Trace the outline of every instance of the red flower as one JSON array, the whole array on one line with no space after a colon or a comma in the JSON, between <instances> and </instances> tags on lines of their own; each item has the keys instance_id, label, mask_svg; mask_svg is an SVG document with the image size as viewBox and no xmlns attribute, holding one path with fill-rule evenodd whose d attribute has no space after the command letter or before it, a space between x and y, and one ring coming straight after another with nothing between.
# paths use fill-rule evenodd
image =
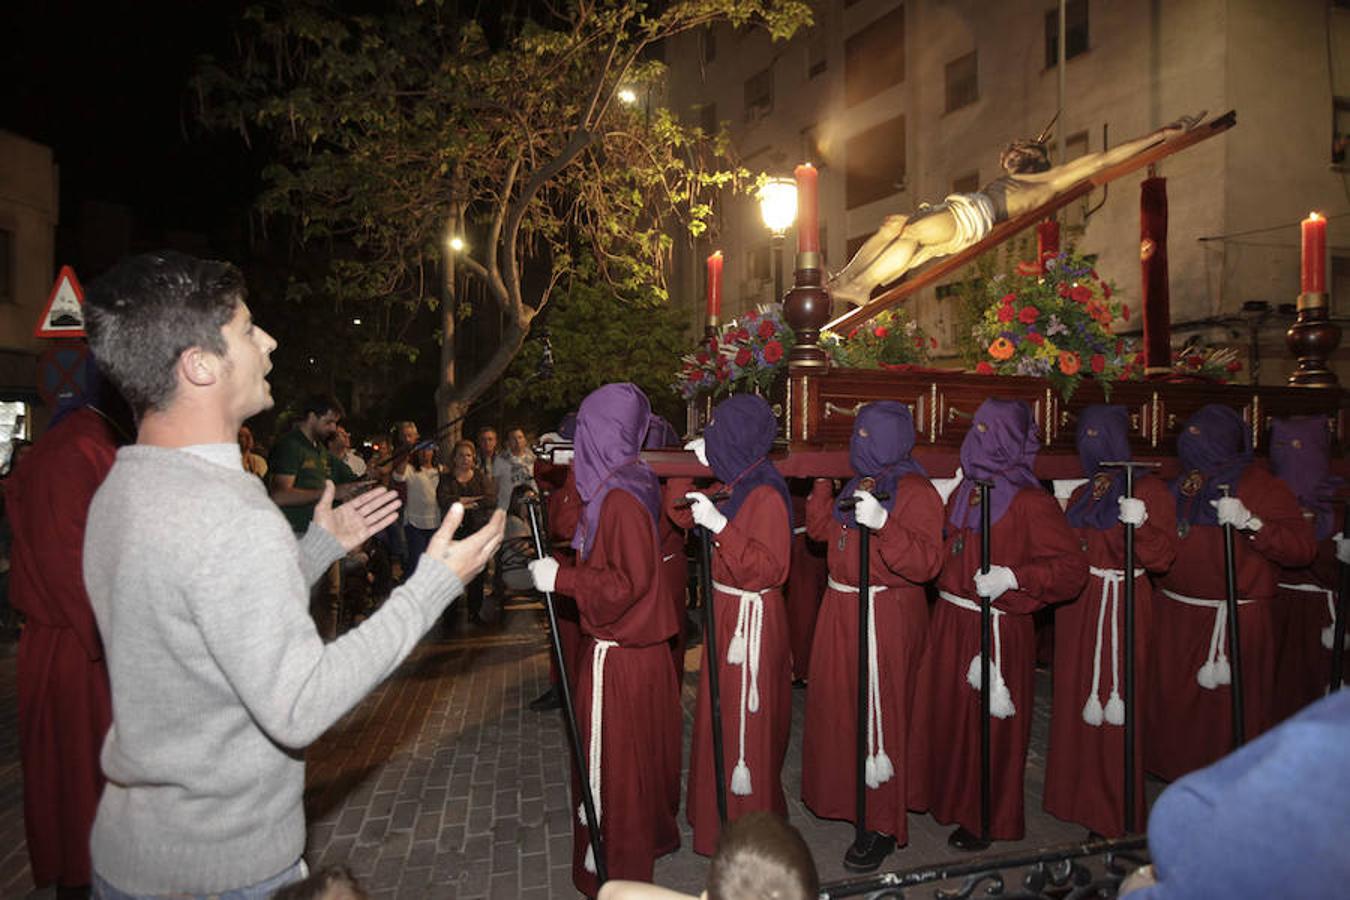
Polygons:
<instances>
[{"instance_id":1,"label":"red flower","mask_svg":"<svg viewBox=\"0 0 1350 900\"><path fill-rule=\"evenodd\" d=\"M735 359L736 366L745 367L750 363L753 357L752 352L747 348L742 348L737 353Z\"/></svg>"},{"instance_id":2,"label":"red flower","mask_svg":"<svg viewBox=\"0 0 1350 900\"><path fill-rule=\"evenodd\" d=\"M876 338L883 339L887 337L889 333L888 329L884 326L878 326L873 329L873 334Z\"/></svg>"},{"instance_id":3,"label":"red flower","mask_svg":"<svg viewBox=\"0 0 1350 900\"><path fill-rule=\"evenodd\" d=\"M997 317L1000 322L1005 323L1011 322L1016 316L1014 308L1008 305L998 307Z\"/></svg>"},{"instance_id":4,"label":"red flower","mask_svg":"<svg viewBox=\"0 0 1350 900\"><path fill-rule=\"evenodd\" d=\"M1092 297L1092 293L1090 289L1083 285L1077 285L1072 288L1070 293L1073 300L1081 304L1087 303Z\"/></svg>"},{"instance_id":5,"label":"red flower","mask_svg":"<svg viewBox=\"0 0 1350 900\"><path fill-rule=\"evenodd\" d=\"M1133 364L1137 366L1143 366L1145 361L1144 352L1137 352L1133 358Z\"/></svg>"},{"instance_id":6,"label":"red flower","mask_svg":"<svg viewBox=\"0 0 1350 900\"><path fill-rule=\"evenodd\" d=\"M1035 322L1038 318L1039 312L1036 307L1028 305L1023 307L1018 314L1018 318L1021 323L1029 325Z\"/></svg>"},{"instance_id":7,"label":"red flower","mask_svg":"<svg viewBox=\"0 0 1350 900\"><path fill-rule=\"evenodd\" d=\"M932 349L937 349L938 345L938 340L934 337L930 337L930 345Z\"/></svg>"},{"instance_id":8,"label":"red flower","mask_svg":"<svg viewBox=\"0 0 1350 900\"><path fill-rule=\"evenodd\" d=\"M763 340L768 340L773 338L776 333L776 329L772 321L765 319L759 325L757 331L759 337Z\"/></svg>"},{"instance_id":9,"label":"red flower","mask_svg":"<svg viewBox=\"0 0 1350 900\"><path fill-rule=\"evenodd\" d=\"M741 327L736 331L736 339L741 342L748 342L750 339L750 334L747 328Z\"/></svg>"},{"instance_id":10,"label":"red flower","mask_svg":"<svg viewBox=\"0 0 1350 900\"><path fill-rule=\"evenodd\" d=\"M727 381L730 375L729 370L723 368L719 368L716 373L716 377L718 381Z\"/></svg>"},{"instance_id":11,"label":"red flower","mask_svg":"<svg viewBox=\"0 0 1350 900\"><path fill-rule=\"evenodd\" d=\"M916 337L913 342L916 349L923 350L923 341L922 337Z\"/></svg>"},{"instance_id":12,"label":"red flower","mask_svg":"<svg viewBox=\"0 0 1350 900\"><path fill-rule=\"evenodd\" d=\"M995 374L995 370L993 366L986 361L980 361L976 367L976 373L983 375L991 375Z\"/></svg>"},{"instance_id":13,"label":"red flower","mask_svg":"<svg viewBox=\"0 0 1350 900\"><path fill-rule=\"evenodd\" d=\"M1016 299L1016 294L1010 292L1002 297L1000 301L1002 305L1008 306L1012 305Z\"/></svg>"},{"instance_id":14,"label":"red flower","mask_svg":"<svg viewBox=\"0 0 1350 900\"><path fill-rule=\"evenodd\" d=\"M1066 284L1062 283L1057 286L1057 292L1059 296L1066 298L1070 297L1070 287Z\"/></svg>"},{"instance_id":15,"label":"red flower","mask_svg":"<svg viewBox=\"0 0 1350 900\"><path fill-rule=\"evenodd\" d=\"M690 384L696 384L702 379L702 374L698 372L693 372L688 375L687 380Z\"/></svg>"},{"instance_id":16,"label":"red flower","mask_svg":"<svg viewBox=\"0 0 1350 900\"><path fill-rule=\"evenodd\" d=\"M1037 346L1040 346L1044 344L1044 338L1039 332L1028 332L1026 335L1026 339L1031 343Z\"/></svg>"},{"instance_id":17,"label":"red flower","mask_svg":"<svg viewBox=\"0 0 1350 900\"><path fill-rule=\"evenodd\" d=\"M1115 355L1120 357L1123 353L1124 345L1123 339L1117 339L1115 346Z\"/></svg>"},{"instance_id":18,"label":"red flower","mask_svg":"<svg viewBox=\"0 0 1350 900\"><path fill-rule=\"evenodd\" d=\"M1199 369L1202 365L1203 361L1199 355L1190 355L1185 358L1186 363L1189 367Z\"/></svg>"},{"instance_id":19,"label":"red flower","mask_svg":"<svg viewBox=\"0 0 1350 900\"><path fill-rule=\"evenodd\" d=\"M859 329L856 325L853 329L851 329L848 335L848 339L855 339Z\"/></svg>"},{"instance_id":20,"label":"red flower","mask_svg":"<svg viewBox=\"0 0 1350 900\"><path fill-rule=\"evenodd\" d=\"M1242 369L1242 365L1240 361L1234 360L1227 364L1226 369L1229 373L1236 373Z\"/></svg>"},{"instance_id":21,"label":"red flower","mask_svg":"<svg viewBox=\"0 0 1350 900\"><path fill-rule=\"evenodd\" d=\"M1103 297L1108 300L1112 295L1113 291L1109 283L1103 282L1102 287L1103 293Z\"/></svg>"},{"instance_id":22,"label":"red flower","mask_svg":"<svg viewBox=\"0 0 1350 900\"><path fill-rule=\"evenodd\" d=\"M772 365L782 359L784 350L782 344L778 341L774 340L766 343L763 349L763 355L766 362Z\"/></svg>"},{"instance_id":23,"label":"red flower","mask_svg":"<svg viewBox=\"0 0 1350 900\"><path fill-rule=\"evenodd\" d=\"M1097 281L1101 280L1098 274L1095 269L1091 269L1089 272L1090 277Z\"/></svg>"},{"instance_id":24,"label":"red flower","mask_svg":"<svg viewBox=\"0 0 1350 900\"><path fill-rule=\"evenodd\" d=\"M1122 305L1121 316L1124 321L1129 321L1130 315L1130 309L1128 305ZM1104 295L1109 298L1109 293Z\"/></svg>"},{"instance_id":25,"label":"red flower","mask_svg":"<svg viewBox=\"0 0 1350 900\"><path fill-rule=\"evenodd\" d=\"M746 317L747 321L752 321L758 320L759 314L756 310L752 310L746 313Z\"/></svg>"},{"instance_id":26,"label":"red flower","mask_svg":"<svg viewBox=\"0 0 1350 900\"><path fill-rule=\"evenodd\" d=\"M1090 367L1092 372L1099 374L1105 369L1106 361L1102 354L1094 354L1090 360Z\"/></svg>"},{"instance_id":27,"label":"red flower","mask_svg":"<svg viewBox=\"0 0 1350 900\"><path fill-rule=\"evenodd\" d=\"M707 364L709 360L709 356L707 352L700 351L696 356L696 361L701 365Z\"/></svg>"}]
</instances>

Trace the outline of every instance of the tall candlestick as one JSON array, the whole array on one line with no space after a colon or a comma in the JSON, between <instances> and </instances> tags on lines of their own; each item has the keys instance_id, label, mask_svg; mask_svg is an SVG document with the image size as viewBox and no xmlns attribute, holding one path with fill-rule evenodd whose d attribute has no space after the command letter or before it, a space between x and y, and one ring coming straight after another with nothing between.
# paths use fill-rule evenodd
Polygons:
<instances>
[{"instance_id":1,"label":"tall candlestick","mask_svg":"<svg viewBox=\"0 0 1350 900\"><path fill-rule=\"evenodd\" d=\"M1302 293L1323 293L1326 289L1325 275L1326 271L1325 246L1327 220L1315 211L1301 222L1302 251L1301 282Z\"/></svg>"},{"instance_id":2,"label":"tall candlestick","mask_svg":"<svg viewBox=\"0 0 1350 900\"><path fill-rule=\"evenodd\" d=\"M719 325L722 294L723 255L720 249L707 257L707 282L706 305L707 320L709 325Z\"/></svg>"},{"instance_id":3,"label":"tall candlestick","mask_svg":"<svg viewBox=\"0 0 1350 900\"><path fill-rule=\"evenodd\" d=\"M818 172L809 162L795 167L794 174L797 186L797 196L798 210L797 221L798 253L818 254L820 250L818 211Z\"/></svg>"}]
</instances>

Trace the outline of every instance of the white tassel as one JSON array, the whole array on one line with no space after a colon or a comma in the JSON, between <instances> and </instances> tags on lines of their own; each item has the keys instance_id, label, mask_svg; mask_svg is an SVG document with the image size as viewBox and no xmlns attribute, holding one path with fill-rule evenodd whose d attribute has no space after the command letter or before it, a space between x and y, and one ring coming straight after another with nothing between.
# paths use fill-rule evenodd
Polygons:
<instances>
[{"instance_id":1,"label":"white tassel","mask_svg":"<svg viewBox=\"0 0 1350 900\"><path fill-rule=\"evenodd\" d=\"M971 687L977 691L981 689L981 658L978 654L970 661L966 678Z\"/></svg>"},{"instance_id":2,"label":"white tassel","mask_svg":"<svg viewBox=\"0 0 1350 900\"><path fill-rule=\"evenodd\" d=\"M727 654L727 663L734 665L742 665L746 657L746 639L742 633L735 633L729 643Z\"/></svg>"},{"instance_id":3,"label":"white tassel","mask_svg":"<svg viewBox=\"0 0 1350 900\"><path fill-rule=\"evenodd\" d=\"M876 789L880 783L877 778L876 765L876 760L875 756L868 756L865 760L864 779L868 788Z\"/></svg>"},{"instance_id":4,"label":"white tassel","mask_svg":"<svg viewBox=\"0 0 1350 900\"><path fill-rule=\"evenodd\" d=\"M1216 685L1227 685L1231 683L1231 668L1229 662L1226 658L1221 658L1216 661L1214 668L1214 678Z\"/></svg>"},{"instance_id":5,"label":"white tassel","mask_svg":"<svg viewBox=\"0 0 1350 900\"><path fill-rule=\"evenodd\" d=\"M876 780L878 784L883 784L890 780L894 775L894 767L892 762L887 753L883 749L878 751L875 757Z\"/></svg>"},{"instance_id":6,"label":"white tassel","mask_svg":"<svg viewBox=\"0 0 1350 900\"><path fill-rule=\"evenodd\" d=\"M1212 661L1208 661L1201 666L1197 673L1197 681L1202 688L1213 690L1217 685L1215 678L1215 666Z\"/></svg>"},{"instance_id":7,"label":"white tassel","mask_svg":"<svg viewBox=\"0 0 1350 900\"><path fill-rule=\"evenodd\" d=\"M735 765L731 781L731 787L732 793L741 796L749 796L752 792L751 772L743 759Z\"/></svg>"},{"instance_id":8,"label":"white tassel","mask_svg":"<svg viewBox=\"0 0 1350 900\"><path fill-rule=\"evenodd\" d=\"M580 804L577 808L577 815L579 824L588 827L589 824L585 815L584 804Z\"/></svg>"},{"instance_id":9,"label":"white tassel","mask_svg":"<svg viewBox=\"0 0 1350 900\"><path fill-rule=\"evenodd\" d=\"M757 685L753 685L749 688L747 703L747 708L750 713L758 713L760 705L760 696L758 690Z\"/></svg>"},{"instance_id":10,"label":"white tassel","mask_svg":"<svg viewBox=\"0 0 1350 900\"><path fill-rule=\"evenodd\" d=\"M1082 710L1082 718L1088 725L1096 727L1101 725L1103 720L1103 708L1097 696L1092 695L1085 704Z\"/></svg>"},{"instance_id":11,"label":"white tassel","mask_svg":"<svg viewBox=\"0 0 1350 900\"><path fill-rule=\"evenodd\" d=\"M995 672L991 701L991 715L998 718L1009 718L1015 715L1015 708L1011 698L1010 692L1000 673Z\"/></svg>"},{"instance_id":12,"label":"white tassel","mask_svg":"<svg viewBox=\"0 0 1350 900\"><path fill-rule=\"evenodd\" d=\"M1333 648L1334 640L1334 628L1331 626L1326 626L1321 631L1321 642L1324 648L1330 650Z\"/></svg>"},{"instance_id":13,"label":"white tassel","mask_svg":"<svg viewBox=\"0 0 1350 900\"><path fill-rule=\"evenodd\" d=\"M1113 693L1107 703L1105 709L1105 719L1110 725L1121 726L1124 722L1124 704L1119 694Z\"/></svg>"},{"instance_id":14,"label":"white tassel","mask_svg":"<svg viewBox=\"0 0 1350 900\"><path fill-rule=\"evenodd\" d=\"M584 868L590 873L595 874L597 870L594 854L593 846L588 842L584 863Z\"/></svg>"}]
</instances>

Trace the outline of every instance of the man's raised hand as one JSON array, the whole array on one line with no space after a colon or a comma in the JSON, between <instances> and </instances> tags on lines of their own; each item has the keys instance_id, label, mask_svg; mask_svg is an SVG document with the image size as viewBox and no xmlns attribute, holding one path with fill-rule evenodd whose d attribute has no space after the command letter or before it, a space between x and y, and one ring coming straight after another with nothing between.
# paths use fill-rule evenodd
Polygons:
<instances>
[{"instance_id":1,"label":"man's raised hand","mask_svg":"<svg viewBox=\"0 0 1350 900\"><path fill-rule=\"evenodd\" d=\"M500 545L504 534L506 515L504 510L498 508L487 524L471 535L460 541L453 540L453 536L462 522L464 515L464 506L456 501L449 509L443 522L430 541L424 555L447 567L457 575L462 584L467 584L480 573Z\"/></svg>"},{"instance_id":2,"label":"man's raised hand","mask_svg":"<svg viewBox=\"0 0 1350 900\"><path fill-rule=\"evenodd\" d=\"M326 530L349 552L359 547L369 538L397 520L401 502L395 492L387 488L373 488L334 509L333 504L335 489L333 481L326 481L321 495L314 509L313 522Z\"/></svg>"}]
</instances>

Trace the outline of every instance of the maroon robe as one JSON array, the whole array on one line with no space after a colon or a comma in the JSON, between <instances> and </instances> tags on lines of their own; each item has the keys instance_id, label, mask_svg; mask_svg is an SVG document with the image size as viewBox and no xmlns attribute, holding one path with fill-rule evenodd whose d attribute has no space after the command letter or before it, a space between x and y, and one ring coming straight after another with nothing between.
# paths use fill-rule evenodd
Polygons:
<instances>
[{"instance_id":1,"label":"maroon robe","mask_svg":"<svg viewBox=\"0 0 1350 900\"><path fill-rule=\"evenodd\" d=\"M668 516L662 515L659 529L662 557L661 577L664 589L675 613L678 630L671 641L671 650L676 673L677 686L682 690L685 667L686 634L685 627L687 604L688 561L685 552L686 532L672 522ZM685 491L681 485L690 483L683 480L673 479L663 486L663 504L668 510L672 503L682 498ZM678 791L675 802L678 812Z\"/></svg>"},{"instance_id":2,"label":"maroon robe","mask_svg":"<svg viewBox=\"0 0 1350 900\"><path fill-rule=\"evenodd\" d=\"M1102 613L1104 577L1090 571L1086 587L1075 601L1056 607L1052 714L1044 798L1045 811L1111 838L1124 835L1124 727L1102 716L1096 726L1084 720L1084 707L1093 692L1094 656L1099 677L1097 695L1101 707L1107 707L1115 684L1121 697L1124 693L1124 581L1116 582L1114 606L1108 602ZM1153 476L1138 480L1134 495L1145 502L1149 517L1135 532L1135 569L1165 573L1174 562L1176 551L1175 502L1165 483ZM1141 572L1135 580L1135 682L1131 702L1135 704L1135 829L1142 831L1146 823L1141 706L1148 677L1148 634L1153 602L1149 578ZM1111 529L1076 528L1091 568L1120 571L1124 568L1124 525L1117 523ZM1090 480L1069 502L1094 488Z\"/></svg>"},{"instance_id":3,"label":"maroon robe","mask_svg":"<svg viewBox=\"0 0 1350 900\"><path fill-rule=\"evenodd\" d=\"M894 505L883 527L870 536L869 583L888 588L873 595L883 743L894 770L892 777L867 791L867 829L894 836L900 846L907 842L906 794L915 770L908 749L914 681L929 617L923 584L933 578L941 567L943 510L940 496L926 478L909 474L898 481ZM805 804L819 817L850 821L855 820L856 747L858 696L859 593L828 588L817 620L808 682L803 740L802 794ZM840 585L859 585L859 531L846 527L833 516L835 501L828 481L818 480L807 504L808 536L827 544L830 576Z\"/></svg>"},{"instance_id":4,"label":"maroon robe","mask_svg":"<svg viewBox=\"0 0 1350 900\"><path fill-rule=\"evenodd\" d=\"M555 553L562 558L570 559L574 554L569 545L575 533L583 505L575 485L574 470L569 466L563 487L548 494L548 520L549 536L555 547ZM554 601L559 637L565 664L570 675L571 682L575 685L578 652L581 644L581 635L575 601L555 593ZM550 651L550 682L555 686L561 681L556 659Z\"/></svg>"},{"instance_id":5,"label":"maroon robe","mask_svg":"<svg viewBox=\"0 0 1350 900\"><path fill-rule=\"evenodd\" d=\"M792 650L792 669L794 679L806 679L810 668L811 650L817 618L827 584L828 562L824 545L808 538L806 525L806 498L793 494L793 517L794 527L789 574L785 592L789 631Z\"/></svg>"},{"instance_id":6,"label":"maroon robe","mask_svg":"<svg viewBox=\"0 0 1350 900\"><path fill-rule=\"evenodd\" d=\"M1087 580L1087 559L1056 501L1042 490L1021 488L990 531L992 564L1011 567L1020 587L1006 592L991 605L1004 613L993 626L1001 631L1001 667L1016 713L1010 718L991 717L991 788L990 839L1015 841L1024 837L1023 780L1034 705L1035 640L1032 613L1044 606L1078 596ZM975 834L980 832L980 693L967 680L970 664L980 653L981 615L939 599L935 607L917 680L910 753L917 762L910 795L911 808L930 810L938 822L959 824ZM978 604L973 578L980 567L980 530L949 527L938 588ZM955 504L960 490L975 490L964 483L948 500Z\"/></svg>"},{"instance_id":7,"label":"maroon robe","mask_svg":"<svg viewBox=\"0 0 1350 900\"><path fill-rule=\"evenodd\" d=\"M109 424L94 410L86 407L69 415L34 445L6 484L6 503L13 530L11 601L26 617L17 659L20 753L23 767L25 832L34 885L81 886L91 882L89 836L104 781L98 761L111 718L110 692L103 649L82 576L82 549L89 502L114 462L117 436Z\"/></svg>"},{"instance_id":8,"label":"maroon robe","mask_svg":"<svg viewBox=\"0 0 1350 900\"><path fill-rule=\"evenodd\" d=\"M780 779L788 744L792 713L790 644L782 586L788 575L790 549L789 512L775 489L764 484L752 490L727 526L713 538L712 576L715 583L747 591L762 591L763 615L757 672L758 711L745 710L744 760L751 778L751 794L738 796L730 787L740 754L743 667L726 661L743 602L738 595L715 589L714 604L719 671L719 688L728 820L733 821L752 811L772 811L786 818L787 808ZM713 855L720 835L708 689L706 642L692 737L686 814L694 832L694 850L702 855ZM667 514L683 529L693 528L692 511L667 505ZM671 492L675 501L684 495Z\"/></svg>"},{"instance_id":9,"label":"maroon robe","mask_svg":"<svg viewBox=\"0 0 1350 900\"><path fill-rule=\"evenodd\" d=\"M1197 683L1197 672L1207 661L1216 619L1216 608L1191 605L1168 598L1162 591L1170 590L1184 596L1222 603L1226 595L1223 529L1216 525L1195 525L1179 541L1176 565L1158 581L1152 620L1150 685L1145 697L1145 768L1169 781L1214 762L1232 750L1230 687L1224 683L1208 689ZM1239 616L1240 647L1243 684L1245 739L1250 740L1272 726L1275 647L1271 609L1281 566L1297 568L1311 563L1317 548L1312 525L1304 519L1293 493L1261 464L1247 465L1239 480L1236 495L1264 524L1258 533L1238 529L1235 539Z\"/></svg>"},{"instance_id":10,"label":"maroon robe","mask_svg":"<svg viewBox=\"0 0 1350 900\"><path fill-rule=\"evenodd\" d=\"M1334 601L1339 581L1339 564L1335 556L1335 543L1328 539L1319 542L1317 556L1311 566L1299 569L1282 569L1278 578L1276 601L1272 607L1277 642L1273 716L1275 722L1282 721L1326 694L1330 680L1334 618L1328 600Z\"/></svg>"},{"instance_id":11,"label":"maroon robe","mask_svg":"<svg viewBox=\"0 0 1350 900\"><path fill-rule=\"evenodd\" d=\"M608 650L603 671L602 782L598 797L609 877L650 882L655 858L679 847L679 833L669 799L680 777L682 713L668 643L678 627L660 579L660 558L655 523L647 509L629 492L616 488L605 496L597 530L587 559L560 564L555 591L576 598L583 638L575 681L576 715L587 763L591 749L593 662L598 640L619 642ZM575 887L589 896L598 894L597 876L583 866L591 835L586 825L574 824L573 873ZM582 806L580 790L574 791L573 814Z\"/></svg>"}]
</instances>

